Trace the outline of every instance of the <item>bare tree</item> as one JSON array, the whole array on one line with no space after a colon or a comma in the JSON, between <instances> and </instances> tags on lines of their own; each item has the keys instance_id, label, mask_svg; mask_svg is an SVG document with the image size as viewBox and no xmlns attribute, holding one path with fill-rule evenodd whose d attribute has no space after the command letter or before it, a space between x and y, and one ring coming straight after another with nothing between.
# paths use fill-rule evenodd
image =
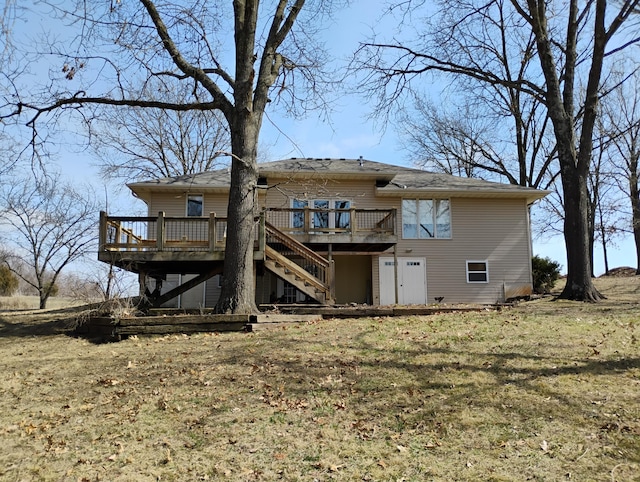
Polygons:
<instances>
[{"instance_id":1,"label":"bare tree","mask_svg":"<svg viewBox=\"0 0 640 482\"><path fill-rule=\"evenodd\" d=\"M492 147L486 143L486 135L490 128L489 124L471 115L466 105L459 109L446 108L416 96L412 112L402 111L397 123L401 137L405 140L404 147L409 153L409 158L417 165L430 170L465 177L483 177L483 170L477 166L483 166L483 160L492 153Z\"/></svg>"},{"instance_id":2,"label":"bare tree","mask_svg":"<svg viewBox=\"0 0 640 482\"><path fill-rule=\"evenodd\" d=\"M444 0L440 4L430 31L416 48L404 43L368 42L360 51L361 65L371 73L363 82L371 91L379 93L379 107L386 109L400 99L413 80L429 72L469 78L487 85L502 85L538 99L546 108L553 127L560 170L564 207L564 234L567 253L567 281L560 297L595 302L603 296L593 286L589 244L588 199L587 176L591 162L593 133L605 60L639 40L631 36L617 35L640 3L640 0L624 0L608 6L606 0L596 0L582 4L576 0L562 3L545 0L490 0L485 2ZM515 36L531 36L536 48L529 52L539 60L538 72L531 71L523 77L502 75L498 64L504 48L518 43L510 40ZM400 2L408 11L424 1L410 1ZM579 99L577 85L583 77L585 86L583 99ZM506 20L495 29L497 16ZM614 38L615 43L609 52L605 51Z\"/></svg>"},{"instance_id":3,"label":"bare tree","mask_svg":"<svg viewBox=\"0 0 640 482\"><path fill-rule=\"evenodd\" d=\"M608 150L610 146L608 137L609 133L605 130L600 118L597 123L596 141L591 168L588 175L589 197L589 222L591 227L590 240L590 245L592 269L594 265L595 245L597 241L602 246L605 275L609 272L608 250L618 236L622 235L625 230L621 229L620 191L617 187Z\"/></svg>"},{"instance_id":4,"label":"bare tree","mask_svg":"<svg viewBox=\"0 0 640 482\"><path fill-rule=\"evenodd\" d=\"M609 158L612 173L619 190L629 202L630 221L631 231L634 239L636 255L636 274L640 274L640 98L638 77L634 76L628 83L620 84L603 105L603 128L606 132L608 139L606 154Z\"/></svg>"},{"instance_id":5,"label":"bare tree","mask_svg":"<svg viewBox=\"0 0 640 482\"><path fill-rule=\"evenodd\" d=\"M257 193L257 160L258 139L266 109L280 107L293 114L325 105L324 94L331 78L325 52L318 43L320 20L339 4L346 4L348 0L234 0L228 3L199 0L188 2L164 2L149 0L118 2L88 2L77 0L75 9L64 10L66 3L42 1L51 8L48 17L71 21L60 44L46 46L48 52L54 52L56 64L49 79L37 88L25 89L15 88L11 98L6 98L1 118L28 116L28 124L33 130L32 140L37 147L43 142L43 127L71 112L79 113L85 121L90 122L98 106L122 106L180 111L219 111L228 125L231 139L231 181L229 197L227 240L222 291L217 308L220 312L252 312L256 310L254 281L253 240ZM182 91L178 86L186 84L193 89L190 98L156 100L147 90L152 79L164 83L167 92Z\"/></svg>"},{"instance_id":6,"label":"bare tree","mask_svg":"<svg viewBox=\"0 0 640 482\"><path fill-rule=\"evenodd\" d=\"M545 189L555 173L550 172L555 153L548 114L540 98L521 88L523 84L540 74L535 62L535 38L529 30L519 28L521 22L514 14L509 2L495 1L481 14L469 16L470 11L463 11L465 20L460 21L460 8L472 10L472 6L462 2L452 1L437 17L437 23L430 24L427 34L419 34L426 41L433 41L433 49L439 57L451 63L468 66L467 75L449 75L447 85L434 101L427 103L416 97L404 110L415 111L416 122L407 123L418 128L415 132L426 133L423 148L434 152L433 160L455 158L478 176L491 179L502 179L512 184ZM403 115L404 126L407 120Z\"/></svg>"},{"instance_id":7,"label":"bare tree","mask_svg":"<svg viewBox=\"0 0 640 482\"><path fill-rule=\"evenodd\" d=\"M2 231L3 241L6 251L3 260L10 270L38 292L41 309L45 308L48 300L63 269L74 261L78 260L96 248L95 234L97 205L88 194L83 194L54 177L42 179L35 183L33 178L18 179L2 197L3 207L0 213L0 220L5 226Z\"/></svg>"},{"instance_id":8,"label":"bare tree","mask_svg":"<svg viewBox=\"0 0 640 482\"><path fill-rule=\"evenodd\" d=\"M398 120L399 130L406 141L405 145L415 163L426 168L466 177L476 177L492 180L505 180L512 184L545 189L552 183L557 171L552 169L555 156L554 142L549 136L547 119L535 111L544 109L538 102L525 116L525 105L516 106L505 98L499 100L508 104L500 114L487 107L491 102L499 101L496 95L493 99L471 99L466 95L459 99L460 106L424 100L415 96L410 113L405 110ZM500 105L494 105L494 109L499 109Z\"/></svg>"},{"instance_id":9,"label":"bare tree","mask_svg":"<svg viewBox=\"0 0 640 482\"><path fill-rule=\"evenodd\" d=\"M227 124L219 111L178 111L163 109L148 109L112 107L104 109L103 115L93 124L94 132L92 146L96 155L100 160L101 172L105 178L125 181L140 180L161 177L169 177L193 174L219 168L227 163L226 158L221 156L230 150L230 138ZM163 87L161 83L153 90L160 100L179 95L162 91ZM186 102L193 89L189 89L188 93L181 95Z\"/></svg>"}]
</instances>

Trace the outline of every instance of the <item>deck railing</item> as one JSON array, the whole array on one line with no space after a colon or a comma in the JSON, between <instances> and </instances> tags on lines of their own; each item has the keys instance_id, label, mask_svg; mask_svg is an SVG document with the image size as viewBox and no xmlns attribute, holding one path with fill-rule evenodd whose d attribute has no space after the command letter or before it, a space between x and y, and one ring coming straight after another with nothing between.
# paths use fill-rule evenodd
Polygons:
<instances>
[{"instance_id":1,"label":"deck railing","mask_svg":"<svg viewBox=\"0 0 640 482\"><path fill-rule=\"evenodd\" d=\"M270 208L266 210L266 221L278 229L288 234L296 235L305 234L365 234L376 233L394 235L395 231L396 209L321 209L305 207L306 208Z\"/></svg>"},{"instance_id":2,"label":"deck railing","mask_svg":"<svg viewBox=\"0 0 640 482\"><path fill-rule=\"evenodd\" d=\"M143 217L109 216L104 212L100 212L99 243L101 251L196 251L211 252L224 250L227 225L227 219L218 217L212 212L209 217L167 217L161 212L155 217Z\"/></svg>"},{"instance_id":3,"label":"deck railing","mask_svg":"<svg viewBox=\"0 0 640 482\"><path fill-rule=\"evenodd\" d=\"M227 218L211 213L209 217L168 217L161 211L157 217L143 217L109 216L104 212L100 212L99 242L101 251L200 251L205 252L224 251L227 231ZM396 209L354 209L272 208L266 210L256 221L254 237L258 242L258 250L264 243L264 221L285 233L291 235L318 234L380 234L395 235Z\"/></svg>"}]
</instances>

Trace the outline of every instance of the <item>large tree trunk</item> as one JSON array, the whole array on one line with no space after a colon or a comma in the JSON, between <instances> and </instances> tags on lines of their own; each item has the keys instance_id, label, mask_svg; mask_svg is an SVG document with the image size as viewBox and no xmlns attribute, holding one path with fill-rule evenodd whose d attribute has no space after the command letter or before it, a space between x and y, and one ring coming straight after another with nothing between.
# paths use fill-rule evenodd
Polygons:
<instances>
[{"instance_id":1,"label":"large tree trunk","mask_svg":"<svg viewBox=\"0 0 640 482\"><path fill-rule=\"evenodd\" d=\"M590 249L590 235L588 211L588 198L586 178L580 175L563 176L563 181L565 177L571 177L570 182L563 182L565 208L564 236L567 254L567 281L560 298L584 301L597 301L603 297L595 288L592 281L592 273Z\"/></svg>"},{"instance_id":2,"label":"large tree trunk","mask_svg":"<svg viewBox=\"0 0 640 482\"><path fill-rule=\"evenodd\" d=\"M231 179L228 206L228 218L222 288L216 311L220 313L253 313L257 311L255 300L255 273L253 256L254 244L254 227L257 204L256 194L257 180L257 147L262 118L268 89L256 89L256 102L254 102L254 65L255 39L259 0L234 0L236 73L233 95L234 99L234 106L231 112L227 112L226 117L230 127L232 151Z\"/></svg>"},{"instance_id":3,"label":"large tree trunk","mask_svg":"<svg viewBox=\"0 0 640 482\"><path fill-rule=\"evenodd\" d=\"M232 163L228 210L227 233L222 288L216 311L220 313L253 313L257 311L255 300L254 258L254 232L257 202L257 148L259 128L259 122L253 114L246 112L240 115L240 120L232 130Z\"/></svg>"}]
</instances>

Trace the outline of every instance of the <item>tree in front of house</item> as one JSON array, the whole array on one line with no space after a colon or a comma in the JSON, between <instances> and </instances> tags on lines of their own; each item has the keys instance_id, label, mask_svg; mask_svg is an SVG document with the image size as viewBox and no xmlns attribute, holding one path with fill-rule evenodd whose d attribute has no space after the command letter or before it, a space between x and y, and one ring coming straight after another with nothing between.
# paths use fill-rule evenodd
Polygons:
<instances>
[{"instance_id":1,"label":"tree in front of house","mask_svg":"<svg viewBox=\"0 0 640 482\"><path fill-rule=\"evenodd\" d=\"M15 61L23 66L6 82L11 93L0 115L6 121L24 119L33 130L34 146L41 147L53 135L43 136L42 132L70 114L79 113L83 122L90 124L100 113L100 105L180 111L218 111L227 125L230 137L231 175L223 285L217 311L243 313L255 311L253 236L256 215L258 141L266 108L281 108L291 115L325 107L332 76L326 53L319 42L322 19L349 0L235 0L227 2L213 2L206 0L163 2L148 0L113 2L61 2L44 0L31 8L47 5L48 22L61 21L64 25L57 28L59 42L54 45L29 46L30 51ZM35 64L33 58L50 62L51 70L40 85L22 88L21 80ZM166 92L186 92L181 86L190 86L190 97L153 97L146 88L154 81L163 82Z\"/></svg>"},{"instance_id":2,"label":"tree in front of house","mask_svg":"<svg viewBox=\"0 0 640 482\"><path fill-rule=\"evenodd\" d=\"M0 221L3 225L2 238L4 248L3 265L19 278L38 292L40 309L46 308L48 299L57 293L57 282L64 268L96 249L95 233L97 205L88 194L84 194L55 178L36 179L30 178L18 179L14 177L12 186L3 193L0 212Z\"/></svg>"}]
</instances>

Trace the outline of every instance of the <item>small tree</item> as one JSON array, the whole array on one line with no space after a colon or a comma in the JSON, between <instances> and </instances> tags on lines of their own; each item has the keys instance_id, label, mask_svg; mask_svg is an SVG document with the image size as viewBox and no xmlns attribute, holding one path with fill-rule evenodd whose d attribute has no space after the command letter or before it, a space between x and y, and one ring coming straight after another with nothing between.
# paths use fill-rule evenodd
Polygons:
<instances>
[{"instance_id":1,"label":"small tree","mask_svg":"<svg viewBox=\"0 0 640 482\"><path fill-rule=\"evenodd\" d=\"M11 271L7 266L0 265L0 296L10 296L14 295L17 290L19 282L17 278Z\"/></svg>"},{"instance_id":2,"label":"small tree","mask_svg":"<svg viewBox=\"0 0 640 482\"><path fill-rule=\"evenodd\" d=\"M10 251L3 263L12 273L37 290L39 296L41 309L46 308L47 299L57 293L56 282L61 272L68 264L85 256L94 245L97 239L94 227L96 220L97 205L88 195L84 195L68 185L63 184L58 178L34 179L16 179L10 190L3 195L3 208L0 217L7 228L3 240L4 244L10 246ZM24 266L20 270L13 266Z\"/></svg>"},{"instance_id":3,"label":"small tree","mask_svg":"<svg viewBox=\"0 0 640 482\"><path fill-rule=\"evenodd\" d=\"M532 259L532 265L533 287L534 293L541 294L549 293L554 287L556 282L560 276L560 264L547 257L543 258L536 255Z\"/></svg>"}]
</instances>

